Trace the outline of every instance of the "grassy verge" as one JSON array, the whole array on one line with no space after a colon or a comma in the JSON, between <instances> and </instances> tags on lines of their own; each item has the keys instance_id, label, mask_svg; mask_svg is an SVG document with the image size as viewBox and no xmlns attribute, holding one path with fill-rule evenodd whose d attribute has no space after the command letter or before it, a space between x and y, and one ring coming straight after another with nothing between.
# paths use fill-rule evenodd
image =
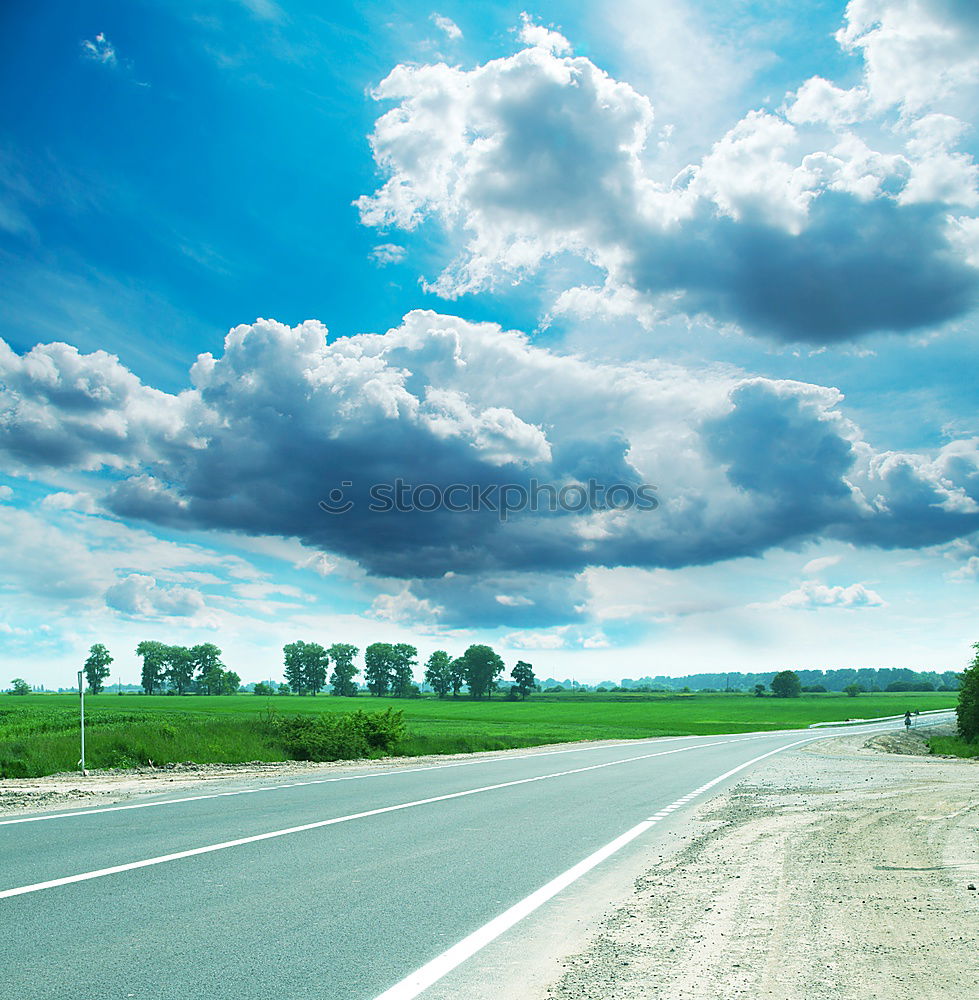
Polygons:
<instances>
[{"instance_id":1,"label":"grassy verge","mask_svg":"<svg viewBox=\"0 0 979 1000\"><path fill-rule=\"evenodd\" d=\"M370 712L391 708L403 712L405 729L388 744L386 752L406 756L506 749L580 740L624 739L804 728L813 722L903 714L905 710L954 707L956 694L877 694L852 699L836 694L805 695L798 699L757 698L741 694L637 695L562 694L533 696L525 702L424 698L413 700L319 697L189 696L102 695L86 697L86 762L92 769L187 761L202 763L239 763L253 760L280 761L303 756L296 744L269 722L273 717L302 716L321 719L329 729L347 725L340 718L358 710ZM24 696L0 695L0 776L30 777L75 769L79 755L77 696L40 694ZM314 746L335 746L336 738L313 737Z\"/></svg>"},{"instance_id":2,"label":"grassy verge","mask_svg":"<svg viewBox=\"0 0 979 1000\"><path fill-rule=\"evenodd\" d=\"M933 737L928 740L929 751L933 754L945 755L966 758L979 758L979 743L969 743L957 737Z\"/></svg>"}]
</instances>

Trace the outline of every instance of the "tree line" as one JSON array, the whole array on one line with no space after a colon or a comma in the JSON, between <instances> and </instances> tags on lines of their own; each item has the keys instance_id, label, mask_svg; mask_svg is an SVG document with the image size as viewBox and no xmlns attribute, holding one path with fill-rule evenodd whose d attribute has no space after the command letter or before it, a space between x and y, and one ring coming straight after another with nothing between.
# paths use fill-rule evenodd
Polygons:
<instances>
[{"instance_id":1,"label":"tree line","mask_svg":"<svg viewBox=\"0 0 979 1000\"><path fill-rule=\"evenodd\" d=\"M227 669L221 660L222 650L210 641L190 647L167 644L153 640L143 640L136 646L136 655L142 659L141 684L145 693L150 695L166 686L178 694L195 693L207 695L236 694L241 686L240 676L232 670ZM101 692L101 681L96 688L89 676L89 686L93 693Z\"/></svg>"},{"instance_id":2,"label":"tree line","mask_svg":"<svg viewBox=\"0 0 979 1000\"><path fill-rule=\"evenodd\" d=\"M284 646L284 672L289 688L299 694L316 695L326 687L328 679L333 696L352 697L360 692L355 679L361 671L353 662L360 648L347 643L336 643L327 648L318 643L299 640ZM446 650L436 650L429 657L424 668L424 679L440 698L458 697L464 685L473 698L493 697L505 668L503 660L489 645L473 644L460 657L452 658ZM418 663L417 647L406 643L375 642L365 648L363 674L370 696L416 697L421 693L413 677ZM532 665L519 660L511 672L513 695L525 698L538 687Z\"/></svg>"},{"instance_id":3,"label":"tree line","mask_svg":"<svg viewBox=\"0 0 979 1000\"><path fill-rule=\"evenodd\" d=\"M919 671L908 668L837 668L828 670L816 669L793 669L804 688L822 689L828 692L845 692L850 685L856 684L866 693L901 690L958 690L959 673L955 671ZM609 680L599 685L610 689L620 687L625 690L640 691L672 691L688 687L692 690L710 690L753 691L758 684L769 686L779 671L747 673L738 671L699 673L680 677L648 676L636 679L624 677L618 686ZM559 682L549 678L544 685L570 686L570 681Z\"/></svg>"}]
</instances>

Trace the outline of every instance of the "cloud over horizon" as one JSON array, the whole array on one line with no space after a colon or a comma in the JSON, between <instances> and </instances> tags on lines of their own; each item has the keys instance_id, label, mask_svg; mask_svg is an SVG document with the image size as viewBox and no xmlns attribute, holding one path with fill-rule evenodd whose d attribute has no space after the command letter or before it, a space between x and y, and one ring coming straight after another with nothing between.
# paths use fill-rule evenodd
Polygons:
<instances>
[{"instance_id":1,"label":"cloud over horizon","mask_svg":"<svg viewBox=\"0 0 979 1000\"><path fill-rule=\"evenodd\" d=\"M39 345L23 356L0 347L0 451L21 470L111 470L100 501L114 515L173 527L299 538L305 545L352 560L374 576L406 580L411 594L439 620L519 624L577 619L583 598L575 575L590 566L666 568L706 565L820 538L839 538L860 546L911 548L947 542L979 529L979 441L954 440L931 454L877 451L842 410L843 395L833 388L791 381L713 374L661 362L603 363L545 350L517 332L418 310L385 335L359 335L327 343L326 328L313 320L292 328L266 319L232 329L222 356L201 355L189 373L193 387L172 395L147 386L104 351L85 355L63 344ZM494 511L370 511L370 488L376 484L445 487L457 483L482 490L542 483L560 486L588 482L657 487L656 510L514 511L504 523ZM141 580L130 581L118 596L132 604L160 596ZM341 483L348 512L330 515L318 507Z\"/></svg>"}]
</instances>

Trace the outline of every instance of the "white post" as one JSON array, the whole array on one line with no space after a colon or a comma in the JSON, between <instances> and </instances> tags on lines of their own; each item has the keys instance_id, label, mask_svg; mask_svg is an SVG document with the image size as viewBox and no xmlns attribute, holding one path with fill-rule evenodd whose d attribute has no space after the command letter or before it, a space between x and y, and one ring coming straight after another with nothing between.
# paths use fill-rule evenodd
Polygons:
<instances>
[{"instance_id":1,"label":"white post","mask_svg":"<svg viewBox=\"0 0 979 1000\"><path fill-rule=\"evenodd\" d=\"M86 777L87 773L85 766L85 738L84 715L84 694L83 671L78 671L78 684L80 696L80 726L81 748L81 757L79 763L82 775Z\"/></svg>"}]
</instances>

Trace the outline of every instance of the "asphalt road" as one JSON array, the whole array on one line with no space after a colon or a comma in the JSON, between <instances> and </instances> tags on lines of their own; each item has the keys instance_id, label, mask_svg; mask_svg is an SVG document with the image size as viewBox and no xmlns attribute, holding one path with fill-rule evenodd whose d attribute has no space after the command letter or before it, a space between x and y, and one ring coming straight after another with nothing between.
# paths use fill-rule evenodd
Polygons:
<instances>
[{"instance_id":1,"label":"asphalt road","mask_svg":"<svg viewBox=\"0 0 979 1000\"><path fill-rule=\"evenodd\" d=\"M0 996L21 1000L73 998L322 998L406 1000L450 972L454 983L464 982L467 959L496 934L519 934L519 920L539 907L561 907L561 888L596 865L609 865L713 793L755 767L765 767L764 755L833 733L822 730L593 744L388 772L354 767L330 778L204 789L204 794L231 789L231 795L139 799L166 803L146 808L108 808L0 820Z\"/></svg>"}]
</instances>

